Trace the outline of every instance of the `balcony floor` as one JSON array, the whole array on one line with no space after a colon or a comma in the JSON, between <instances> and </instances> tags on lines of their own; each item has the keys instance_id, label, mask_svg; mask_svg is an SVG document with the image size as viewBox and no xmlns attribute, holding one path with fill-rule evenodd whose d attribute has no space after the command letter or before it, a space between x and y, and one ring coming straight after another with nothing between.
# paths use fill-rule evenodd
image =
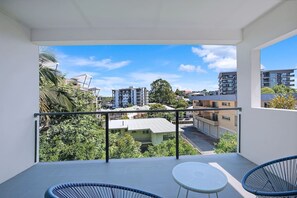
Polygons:
<instances>
[{"instance_id":1,"label":"balcony floor","mask_svg":"<svg viewBox=\"0 0 297 198\"><path fill-rule=\"evenodd\" d=\"M256 165L237 154L221 154L219 155L211 155L181 156L178 161L173 157L133 159L128 159L110 160L109 164L104 161L79 161L67 162L39 163L0 185L0 198L41 198L48 187L55 184L66 182L94 182L116 184L131 187L153 193L166 198L176 197L179 187L174 181L172 177L171 172L174 166L183 162L192 161L208 163L222 170L228 178L228 184L226 188L218 194L220 198L226 198L255 197L244 190L241 186L241 180L246 172ZM207 197L207 195L193 192L189 192L189 198ZM186 190L181 190L181 197L185 197ZM215 198L215 193L210 196Z\"/></svg>"}]
</instances>

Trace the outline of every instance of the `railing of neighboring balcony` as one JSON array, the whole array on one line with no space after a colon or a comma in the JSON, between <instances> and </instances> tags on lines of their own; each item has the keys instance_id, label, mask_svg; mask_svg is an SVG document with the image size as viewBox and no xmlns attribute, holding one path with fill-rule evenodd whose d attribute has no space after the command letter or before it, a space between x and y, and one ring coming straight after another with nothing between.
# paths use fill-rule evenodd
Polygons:
<instances>
[{"instance_id":1,"label":"railing of neighboring balcony","mask_svg":"<svg viewBox=\"0 0 297 198\"><path fill-rule=\"evenodd\" d=\"M175 151L174 153L177 160L180 156L180 144L186 141L191 144L191 140L182 138L184 137L180 135L180 129L181 115L187 112L192 112L195 120L195 116L199 116L199 112L218 111L222 111L226 112L231 111L235 111L236 117L234 121L237 129L237 152L241 153L240 152L241 132L241 107L229 108L200 108L196 109L194 106L194 109L183 109L161 110L142 110L120 111L109 111L87 112L63 112L41 113L34 113L35 121L34 120L35 128L35 162L38 162L40 157L39 152L39 147L45 145L40 145L40 139L41 133L47 133L48 128L50 128L52 123L57 123L63 120L69 116L76 119L78 124L80 124L78 117L83 118L82 116L91 116L97 119L101 119L102 129L102 133L104 136L104 145L99 145L105 155L100 157L96 157L93 159L105 159L107 163L112 158L111 154L113 151L114 147L112 146L116 140L113 138L115 135L114 131L118 131L110 128L111 119L118 117L114 115L120 115L120 117L129 113L133 113L138 115L141 117L146 114L160 116L160 114L173 117L170 124L174 123L175 125L173 134L174 134L173 138L170 134L164 134L162 138L162 142L166 140L172 140L175 145ZM143 144L151 142L144 136L151 132L149 128L141 132L145 135L134 139L142 142ZM59 128L52 129L52 133L60 133L65 139L66 134L62 133L68 130L72 131L71 130L75 131L75 127L71 129L66 129L62 126ZM55 152L56 147L63 147L62 141L58 140L54 143L54 147L47 147L48 152ZM125 158L125 153L120 153L117 158ZM123 149L124 146L131 146L129 145L125 145L125 142L121 142L120 147ZM119 133L124 133L128 131L128 129L124 129ZM55 161L55 158L48 160L41 160L44 161ZM48 139L45 141L51 141L51 137L45 137ZM125 121L122 121L123 129ZM130 131L132 135L136 131ZM73 152L73 150L69 149L69 153ZM79 134L82 138L84 134ZM73 140L66 140L69 141L75 141ZM44 141L44 137L42 140Z\"/></svg>"}]
</instances>

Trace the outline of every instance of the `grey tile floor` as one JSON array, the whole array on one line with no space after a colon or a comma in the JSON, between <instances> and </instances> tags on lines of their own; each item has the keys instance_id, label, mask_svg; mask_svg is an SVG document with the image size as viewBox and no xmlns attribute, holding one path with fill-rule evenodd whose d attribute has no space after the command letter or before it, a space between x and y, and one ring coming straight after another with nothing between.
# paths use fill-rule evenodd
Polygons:
<instances>
[{"instance_id":1,"label":"grey tile floor","mask_svg":"<svg viewBox=\"0 0 297 198\"><path fill-rule=\"evenodd\" d=\"M77 161L67 162L39 163L0 185L0 198L41 198L48 187L57 184L65 182L96 182L114 184L126 186L150 192L166 198L172 198L177 196L179 186L173 180L171 172L174 166L183 162L192 161L208 163L222 170L228 176L228 184L226 188L218 194L220 198L229 198L254 197L242 189L240 182L246 172L256 165L237 154L221 154L219 155L210 155L204 156L200 155L194 156L181 156L178 161L173 157L133 159L128 159L110 160L109 164L104 161ZM208 195L193 192L189 192L189 198L199 198L208 197ZM185 197L186 191L182 189L180 197ZM214 194L209 197L215 197Z\"/></svg>"}]
</instances>

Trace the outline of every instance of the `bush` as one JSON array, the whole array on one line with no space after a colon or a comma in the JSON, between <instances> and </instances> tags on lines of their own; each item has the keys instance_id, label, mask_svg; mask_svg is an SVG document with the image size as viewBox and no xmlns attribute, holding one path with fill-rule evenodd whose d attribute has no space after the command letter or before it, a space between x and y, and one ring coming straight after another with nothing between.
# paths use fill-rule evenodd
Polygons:
<instances>
[{"instance_id":1,"label":"bush","mask_svg":"<svg viewBox=\"0 0 297 198\"><path fill-rule=\"evenodd\" d=\"M237 150L237 135L232 133L226 132L221 137L219 141L215 146L215 153L229 153L236 152Z\"/></svg>"}]
</instances>

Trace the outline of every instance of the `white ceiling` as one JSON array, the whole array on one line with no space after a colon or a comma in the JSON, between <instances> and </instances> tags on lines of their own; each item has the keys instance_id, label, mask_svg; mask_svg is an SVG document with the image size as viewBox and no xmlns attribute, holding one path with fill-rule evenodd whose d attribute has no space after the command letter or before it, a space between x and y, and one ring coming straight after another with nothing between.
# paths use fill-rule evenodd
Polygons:
<instances>
[{"instance_id":1,"label":"white ceiling","mask_svg":"<svg viewBox=\"0 0 297 198\"><path fill-rule=\"evenodd\" d=\"M38 42L56 42L67 41L65 42L85 41L89 40L90 42L99 41L121 43L138 41L146 43L167 41L172 42L176 41L183 42L207 42L218 41L235 43L241 41L241 30L246 26L279 4L283 0L0 0L0 11L17 20L32 30L32 40Z\"/></svg>"}]
</instances>

